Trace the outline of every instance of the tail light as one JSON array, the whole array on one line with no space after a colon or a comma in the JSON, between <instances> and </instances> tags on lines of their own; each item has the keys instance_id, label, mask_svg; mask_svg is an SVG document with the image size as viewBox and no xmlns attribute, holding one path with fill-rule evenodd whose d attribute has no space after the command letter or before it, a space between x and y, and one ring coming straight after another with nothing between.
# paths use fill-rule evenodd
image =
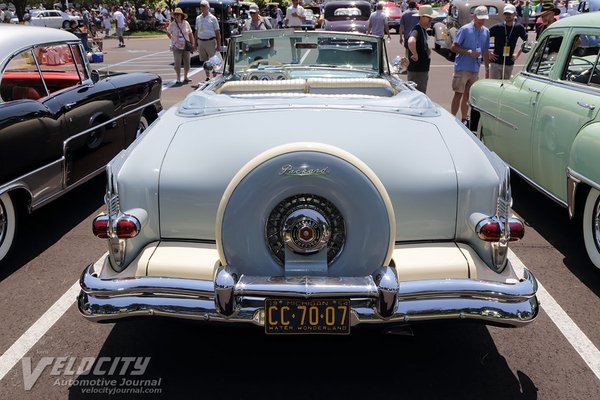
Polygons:
<instances>
[{"instance_id":1,"label":"tail light","mask_svg":"<svg viewBox=\"0 0 600 400\"><path fill-rule=\"evenodd\" d=\"M108 234L109 220L108 216L103 214L98 216L93 220L92 227L93 234L97 237L103 239L108 239Z\"/></svg>"},{"instance_id":2,"label":"tail light","mask_svg":"<svg viewBox=\"0 0 600 400\"><path fill-rule=\"evenodd\" d=\"M495 218L490 218L482 221L478 224L477 233L482 240L492 242L497 242L504 238L506 228L504 223ZM515 241L523 238L524 234L524 225L521 220L514 218L509 218L508 223L508 229L506 233L506 238L510 241Z\"/></svg>"},{"instance_id":3,"label":"tail light","mask_svg":"<svg viewBox=\"0 0 600 400\"><path fill-rule=\"evenodd\" d=\"M111 227L111 221L107 215L100 215L94 219L92 228L93 234L99 238L108 239L111 233L119 239L128 239L137 236L141 229L139 220L133 216L124 214L119 214L113 222Z\"/></svg>"}]
</instances>

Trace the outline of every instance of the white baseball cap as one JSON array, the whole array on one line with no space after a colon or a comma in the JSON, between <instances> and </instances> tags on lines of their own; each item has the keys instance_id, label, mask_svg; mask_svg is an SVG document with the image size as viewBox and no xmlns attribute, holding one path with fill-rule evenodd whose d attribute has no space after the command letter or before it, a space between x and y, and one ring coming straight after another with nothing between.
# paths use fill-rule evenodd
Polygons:
<instances>
[{"instance_id":1,"label":"white baseball cap","mask_svg":"<svg viewBox=\"0 0 600 400\"><path fill-rule=\"evenodd\" d=\"M486 6L477 6L474 11L474 15L479 19L489 19L489 15L488 10Z\"/></svg>"},{"instance_id":2,"label":"white baseball cap","mask_svg":"<svg viewBox=\"0 0 600 400\"><path fill-rule=\"evenodd\" d=\"M503 14L508 14L506 13L515 14L516 12L516 8L515 6L511 4L507 4L504 8L503 10Z\"/></svg>"},{"instance_id":3,"label":"white baseball cap","mask_svg":"<svg viewBox=\"0 0 600 400\"><path fill-rule=\"evenodd\" d=\"M250 4L249 11L251 13L256 13L260 10L259 9L258 5L254 4L252 4L251 6Z\"/></svg>"}]
</instances>

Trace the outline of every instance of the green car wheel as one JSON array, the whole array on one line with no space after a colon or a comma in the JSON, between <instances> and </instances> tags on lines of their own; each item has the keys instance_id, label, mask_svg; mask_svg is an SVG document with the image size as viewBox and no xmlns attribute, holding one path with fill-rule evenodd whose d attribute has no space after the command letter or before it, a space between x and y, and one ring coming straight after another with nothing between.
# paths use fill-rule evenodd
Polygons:
<instances>
[{"instance_id":1,"label":"green car wheel","mask_svg":"<svg viewBox=\"0 0 600 400\"><path fill-rule=\"evenodd\" d=\"M585 246L589 257L593 264L598 268L600 268L600 191L592 188L589 193L586 201L582 223Z\"/></svg>"}]
</instances>

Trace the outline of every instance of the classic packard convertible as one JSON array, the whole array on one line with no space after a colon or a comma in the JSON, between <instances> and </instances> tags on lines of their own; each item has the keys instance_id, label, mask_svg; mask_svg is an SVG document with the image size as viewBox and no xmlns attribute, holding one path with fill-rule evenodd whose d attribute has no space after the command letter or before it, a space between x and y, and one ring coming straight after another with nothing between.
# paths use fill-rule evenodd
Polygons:
<instances>
[{"instance_id":1,"label":"classic packard convertible","mask_svg":"<svg viewBox=\"0 0 600 400\"><path fill-rule=\"evenodd\" d=\"M266 333L303 333L348 334L351 327L372 325L391 326L429 320L464 319L505 326L520 326L532 321L538 312L535 277L527 270L517 276L507 257L509 242L523 237L523 223L512 215L509 169L456 119L390 71L383 40L369 35L319 31L270 30L245 32L231 41L221 76L209 82L167 112L131 146L107 166L106 212L94 219L93 234L108 241L109 255L83 270L78 306L83 316L94 321L112 321L135 316L165 316L228 323L246 323L264 327Z\"/></svg>"}]
</instances>

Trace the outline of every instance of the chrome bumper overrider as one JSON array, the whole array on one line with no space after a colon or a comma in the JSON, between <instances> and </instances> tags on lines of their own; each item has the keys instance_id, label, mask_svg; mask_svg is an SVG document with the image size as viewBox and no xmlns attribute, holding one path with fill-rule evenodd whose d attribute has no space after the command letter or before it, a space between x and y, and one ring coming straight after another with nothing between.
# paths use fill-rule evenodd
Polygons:
<instances>
[{"instance_id":1,"label":"chrome bumper overrider","mask_svg":"<svg viewBox=\"0 0 600 400\"><path fill-rule=\"evenodd\" d=\"M191 319L264 325L264 299L269 298L350 298L352 313L351 325L399 325L418 321L448 319L471 319L493 324L520 326L532 321L538 314L539 304L535 295L538 283L532 273L525 269L523 280L514 284L468 279L450 279L398 282L394 270L388 267L381 267L373 276L359 277L280 277L236 276L229 273L225 266L217 270L214 281L175 278L149 277L105 280L98 278L91 264L84 271L80 279L81 291L78 300L79 311L87 318L96 321L110 321L133 316L166 316Z\"/></svg>"}]
</instances>

